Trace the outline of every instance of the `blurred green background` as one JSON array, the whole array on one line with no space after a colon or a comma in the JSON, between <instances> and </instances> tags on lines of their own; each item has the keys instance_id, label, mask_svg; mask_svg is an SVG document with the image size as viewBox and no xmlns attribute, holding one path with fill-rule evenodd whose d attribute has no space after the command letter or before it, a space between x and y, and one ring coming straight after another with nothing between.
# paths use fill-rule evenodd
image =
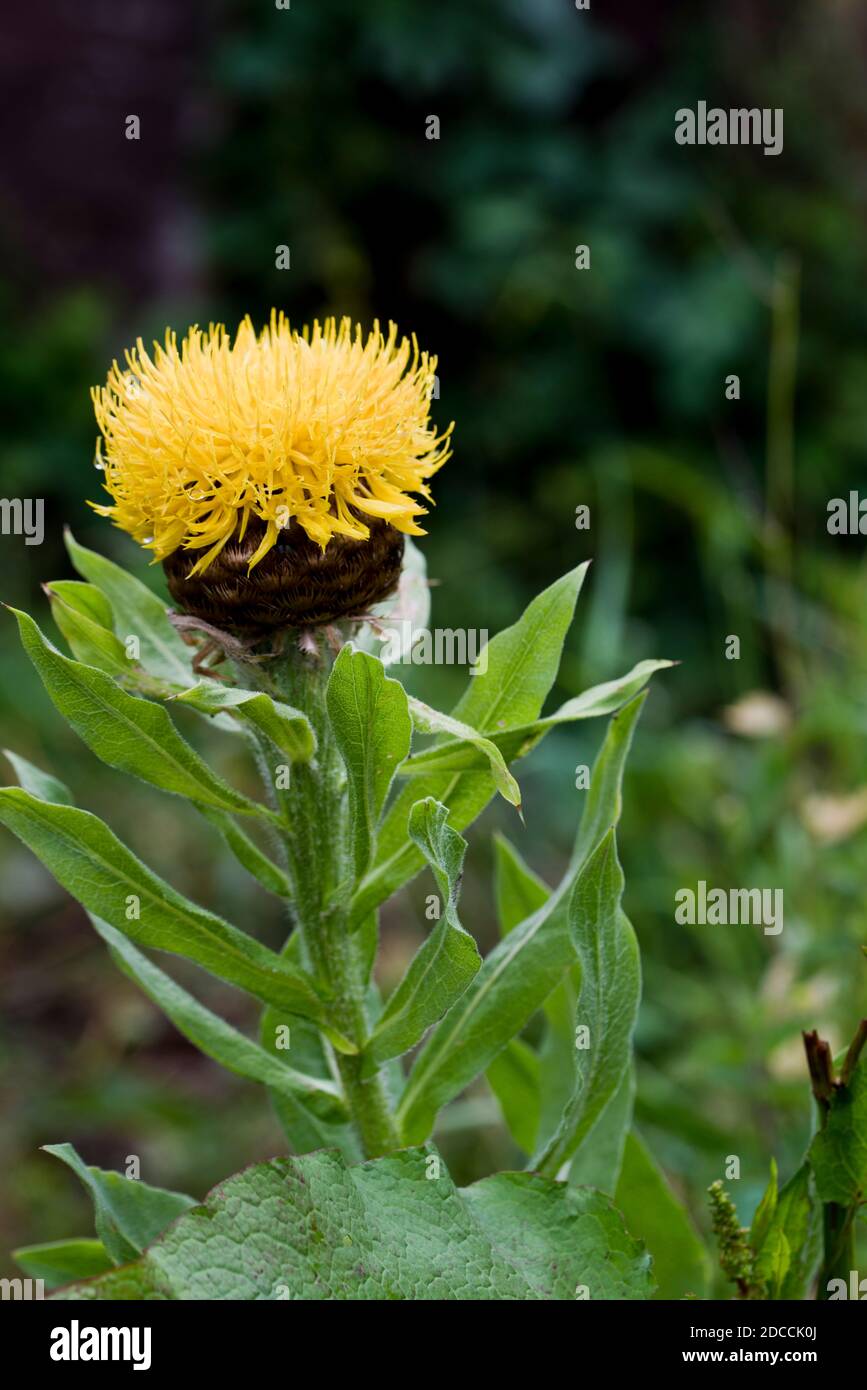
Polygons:
<instances>
[{"instance_id":1,"label":"blurred green background","mask_svg":"<svg viewBox=\"0 0 867 1390\"><path fill-rule=\"evenodd\" d=\"M866 580L862 538L827 535L827 502L861 483L867 426L867 87L867 14L854 2L612 3L579 13L570 0L296 1L284 12L266 0L151 0L137 7L40 2L3 18L0 101L7 150L0 182L1 495L45 498L45 544L0 537L3 601L29 607L51 631L41 583L68 574L61 528L146 574L142 555L84 505L99 494L89 389L131 340L210 320L262 322L275 304L297 324L328 313L395 321L439 357L438 423L455 420L455 457L439 475L425 542L437 625L499 629L543 586L584 558L594 557L555 696L561 699L657 655L682 664L656 678L630 762L621 837L628 909L642 944L646 985L639 1032L638 1125L704 1230L704 1190L736 1153L743 1169L731 1192L748 1220L775 1154L787 1178L809 1137L810 1104L799 1029L816 1027L840 1048L865 1009L863 862L867 819ZM114 1167L139 1154L145 1180L200 1195L230 1171L283 1147L264 1095L200 1058L112 967L82 915L19 844L0 837L2 1048L0 1264L12 1245L90 1231L90 1215L70 1176L37 1146L71 1139L89 1162ZM55 773L180 889L276 944L280 911L248 885L184 808L101 767L63 726L24 659L7 616L0 645L0 742ZM604 729L599 722L552 734L522 770L526 826L495 807L472 835L462 917L486 947L495 940L488 831L497 824L549 881L562 872L581 805L573 768L591 759ZM702 878L712 885L783 888L784 933L675 926L674 893ZM674 110L697 103L784 108L785 152L676 146ZM448 1112L439 1139L459 1181L519 1163L483 1082ZM423 883L386 909L380 977L391 984L423 933ZM242 1025L254 1018L237 996L206 985L204 996ZM432 703L457 694L460 672L422 672ZM124 139L127 115L140 116L141 140ZM574 528L578 505L591 507L590 531ZM277 246L290 246L291 270L275 269ZM727 635L740 636L740 660L725 659ZM591 246L590 270L574 267L579 244ZM726 400L725 378L739 375L740 400ZM440 118L440 139L426 140L428 116Z\"/></svg>"}]
</instances>

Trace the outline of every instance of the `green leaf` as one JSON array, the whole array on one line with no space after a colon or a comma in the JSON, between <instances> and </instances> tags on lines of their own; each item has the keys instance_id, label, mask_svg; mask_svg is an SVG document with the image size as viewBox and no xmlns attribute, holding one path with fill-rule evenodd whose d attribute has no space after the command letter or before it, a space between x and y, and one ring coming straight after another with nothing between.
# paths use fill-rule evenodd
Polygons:
<instances>
[{"instance_id":1,"label":"green leaf","mask_svg":"<svg viewBox=\"0 0 867 1390\"><path fill-rule=\"evenodd\" d=\"M69 1166L88 1191L93 1201L96 1231L112 1261L119 1265L134 1259L178 1217L196 1204L194 1199L183 1194L150 1186L138 1179L132 1179L85 1164L71 1144L43 1145L44 1151L58 1158Z\"/></svg>"},{"instance_id":2,"label":"green leaf","mask_svg":"<svg viewBox=\"0 0 867 1390\"><path fill-rule=\"evenodd\" d=\"M226 712L265 735L291 762L310 761L316 750L316 741L313 729L306 715L293 707L272 699L267 693L223 686L211 680L203 682L173 697L178 703L187 704L204 714L215 715Z\"/></svg>"},{"instance_id":3,"label":"green leaf","mask_svg":"<svg viewBox=\"0 0 867 1390\"><path fill-rule=\"evenodd\" d=\"M576 850L564 878L545 903L521 923L491 951L466 992L432 1034L414 1062L398 1111L407 1142L418 1142L429 1135L438 1110L462 1091L487 1066L512 1037L518 1034L578 960L576 928L571 909L576 885L587 866ZM619 777L610 775L612 767L622 773L635 725L646 696L642 693L612 719L594 770L591 790L599 770L599 798L589 813L588 826L607 805L610 826L615 824L620 803ZM579 830L579 843L585 835Z\"/></svg>"},{"instance_id":4,"label":"green leaf","mask_svg":"<svg viewBox=\"0 0 867 1390\"><path fill-rule=\"evenodd\" d=\"M706 1297L711 1269L709 1256L694 1228L685 1208L672 1191L665 1177L642 1140L633 1132L627 1136L621 1172L614 1199L630 1233L645 1244L653 1258L652 1272L658 1286L655 1297L670 1300L681 1299L689 1295L701 1298Z\"/></svg>"},{"instance_id":5,"label":"green leaf","mask_svg":"<svg viewBox=\"0 0 867 1390\"><path fill-rule=\"evenodd\" d=\"M347 1119L323 1114L321 1108L309 1105L304 1097L272 1089L269 1093L274 1111L293 1150L299 1154L326 1147L339 1149L348 1162L361 1161L363 1154L357 1133ZM318 1027L309 1020L272 1007L264 1009L260 1021L259 1040L265 1051L285 1062L288 1050L294 1066L308 1075L327 1080L333 1079L335 1063L327 1043ZM289 936L281 957L290 965L303 965L301 934L296 930Z\"/></svg>"},{"instance_id":6,"label":"green leaf","mask_svg":"<svg viewBox=\"0 0 867 1390\"><path fill-rule=\"evenodd\" d=\"M621 1217L608 1199L592 1192L573 1190L528 1173L500 1173L463 1190L456 1189L437 1154L415 1148L352 1167L331 1151L257 1164L220 1185L202 1205L182 1216L135 1264L56 1292L55 1299L292 1300L495 1300L524 1301L590 1299L645 1299L652 1292L648 1255L624 1231Z\"/></svg>"},{"instance_id":7,"label":"green leaf","mask_svg":"<svg viewBox=\"0 0 867 1390\"><path fill-rule=\"evenodd\" d=\"M255 843L232 819L227 813L201 807L201 812L206 820L217 828L240 864L267 890L278 896L291 899L293 895L292 886L286 873L267 856Z\"/></svg>"},{"instance_id":8,"label":"green leaf","mask_svg":"<svg viewBox=\"0 0 867 1390\"><path fill-rule=\"evenodd\" d=\"M542 1109L539 1144L547 1143L559 1126L579 1080L575 1030L577 1002L581 987L581 968L578 964L545 1003L546 1030L540 1053L542 1068ZM610 720L605 740L595 761L571 860L573 869L583 863L610 826L618 822L622 805L622 779L635 725L647 694L642 692ZM585 1135L583 1143L594 1143L593 1137Z\"/></svg>"},{"instance_id":9,"label":"green leaf","mask_svg":"<svg viewBox=\"0 0 867 1390\"><path fill-rule=\"evenodd\" d=\"M506 801L520 809L521 795L517 781L509 771L502 754L495 744L464 723L436 710L417 699L410 697L409 706L413 724L421 733L438 735L448 734L472 747L489 766L497 790ZM411 758L401 763L397 771L401 776L425 774L425 765L419 766L418 761Z\"/></svg>"},{"instance_id":10,"label":"green leaf","mask_svg":"<svg viewBox=\"0 0 867 1390\"><path fill-rule=\"evenodd\" d=\"M180 684L183 689L190 684L191 666L190 651L168 620L166 605L148 588L116 564L78 544L67 529L64 539L70 558L77 572L103 593L110 603L114 618L114 631L123 643L129 635L138 637L142 664L152 675Z\"/></svg>"},{"instance_id":11,"label":"green leaf","mask_svg":"<svg viewBox=\"0 0 867 1390\"><path fill-rule=\"evenodd\" d=\"M289 1066L280 1053L268 1052L206 1008L147 958L123 935L101 919L91 916L93 926L109 947L114 961L167 1016L184 1036L205 1055L236 1075L257 1082L291 1098L300 1097L318 1113L333 1120L346 1116L339 1086L333 1081L307 1075Z\"/></svg>"},{"instance_id":12,"label":"green leaf","mask_svg":"<svg viewBox=\"0 0 867 1390\"><path fill-rule=\"evenodd\" d=\"M112 1269L112 1262L102 1242L96 1239L80 1238L21 1247L12 1252L12 1256L28 1277L43 1280L47 1289L51 1290L74 1280L85 1280Z\"/></svg>"},{"instance_id":13,"label":"green leaf","mask_svg":"<svg viewBox=\"0 0 867 1390\"><path fill-rule=\"evenodd\" d=\"M274 1111L290 1145L295 1153L301 1154L324 1148L336 1148L350 1162L362 1161L363 1155L357 1132L345 1116L323 1113L322 1108L311 1104L298 1093L289 1094L286 1090L269 1089L269 1094ZM329 1068L321 1035L311 1021L269 1008L263 1014L260 1032L261 1043L265 1050L278 1056L286 1056L276 1048L278 1026L288 1029L293 1060L307 1074L329 1079Z\"/></svg>"},{"instance_id":14,"label":"green leaf","mask_svg":"<svg viewBox=\"0 0 867 1390\"><path fill-rule=\"evenodd\" d=\"M617 1089L578 1148L570 1165L568 1179L570 1185L591 1186L611 1196L615 1193L621 1172L626 1141L632 1122L635 1093L635 1070L633 1064L625 1072Z\"/></svg>"},{"instance_id":15,"label":"green leaf","mask_svg":"<svg viewBox=\"0 0 867 1390\"><path fill-rule=\"evenodd\" d=\"M484 649L477 667L481 673L471 676L465 693L451 714L487 737L506 726L536 719L557 674L561 652L587 568L586 562L561 578L533 600L517 623L495 636ZM357 923L423 868L424 858L408 836L407 827L412 804L429 796L448 806L450 825L460 832L476 818L497 790L490 770L438 774L408 783L393 800L380 828L375 859L353 902L353 920Z\"/></svg>"},{"instance_id":16,"label":"green leaf","mask_svg":"<svg viewBox=\"0 0 867 1390\"><path fill-rule=\"evenodd\" d=\"M56 708L96 755L108 765L174 794L182 795L199 804L274 820L273 813L242 795L218 778L176 730L164 708L126 693L106 673L64 657L44 636L28 614L13 609L24 647Z\"/></svg>"},{"instance_id":17,"label":"green leaf","mask_svg":"<svg viewBox=\"0 0 867 1390\"><path fill-rule=\"evenodd\" d=\"M754 1215L750 1230L750 1243L754 1251L760 1250L765 1242L776 1209L778 1198L778 1171L776 1160L772 1157L770 1161L770 1177L768 1185Z\"/></svg>"},{"instance_id":18,"label":"green leaf","mask_svg":"<svg viewBox=\"0 0 867 1390\"><path fill-rule=\"evenodd\" d=\"M60 804L73 805L73 795L63 782L39 769L22 757L9 750L3 750L5 756L12 766L21 787L39 799Z\"/></svg>"},{"instance_id":19,"label":"green leaf","mask_svg":"<svg viewBox=\"0 0 867 1390\"><path fill-rule=\"evenodd\" d=\"M75 896L89 912L104 919L138 944L182 955L261 1000L322 1021L324 1007L311 981L262 944L182 896L142 864L100 820L82 809L45 803L19 788L0 788L0 820L38 856L62 886Z\"/></svg>"},{"instance_id":20,"label":"green leaf","mask_svg":"<svg viewBox=\"0 0 867 1390\"><path fill-rule=\"evenodd\" d=\"M44 591L60 599L64 605L89 618L94 623L112 633L114 620L111 606L108 600L100 590L91 584L75 580L57 580L43 586Z\"/></svg>"},{"instance_id":21,"label":"green leaf","mask_svg":"<svg viewBox=\"0 0 867 1390\"><path fill-rule=\"evenodd\" d=\"M581 985L575 1020L589 1046L576 1049L577 1068L575 1090L556 1131L533 1161L533 1167L552 1176L572 1157L618 1088L630 1065L632 1040L640 1000L641 980L639 951L634 932L620 906L624 878L617 859L613 828L587 862L588 872L579 876L569 908L581 967Z\"/></svg>"},{"instance_id":22,"label":"green leaf","mask_svg":"<svg viewBox=\"0 0 867 1390\"><path fill-rule=\"evenodd\" d=\"M464 992L481 964L475 941L462 927L458 917L457 906L467 842L447 824L447 808L429 799L414 806L410 818L409 833L431 866L443 899L442 915L410 964L404 977L388 1000L372 1036L364 1050L371 1064L376 1066L411 1049Z\"/></svg>"},{"instance_id":23,"label":"green leaf","mask_svg":"<svg viewBox=\"0 0 867 1390\"><path fill-rule=\"evenodd\" d=\"M129 679L135 666L127 657L125 649L110 627L111 610L100 591L90 586L67 580L65 589L62 581L43 586L50 603L52 616L75 658L83 664L96 668L123 680ZM109 621L108 625L96 620L93 615L95 604L80 591L88 591L108 606Z\"/></svg>"},{"instance_id":24,"label":"green leaf","mask_svg":"<svg viewBox=\"0 0 867 1390\"><path fill-rule=\"evenodd\" d=\"M822 1235L822 1210L817 1198L809 1162L805 1162L780 1191L768 1220L759 1209L754 1219L750 1234L750 1243L756 1252L754 1274L765 1286L765 1297L774 1300L801 1300L808 1298L821 1253Z\"/></svg>"},{"instance_id":25,"label":"green leaf","mask_svg":"<svg viewBox=\"0 0 867 1390\"><path fill-rule=\"evenodd\" d=\"M518 1147L527 1155L533 1152L538 1132L540 1105L539 1085L540 1077L539 1057L527 1043L517 1038L511 1040L491 1063L486 1072L486 1078L498 1102L508 1129Z\"/></svg>"},{"instance_id":26,"label":"green leaf","mask_svg":"<svg viewBox=\"0 0 867 1390\"><path fill-rule=\"evenodd\" d=\"M497 754L508 763L527 756L550 730L560 724L596 717L616 711L643 689L656 671L670 667L677 663L666 660L646 660L637 664L629 673L615 680L590 688L567 702L553 714L542 719L491 733L490 740ZM465 734L413 755L399 769L402 776L414 776L432 772L479 769L491 758L488 750L480 751L473 741Z\"/></svg>"},{"instance_id":27,"label":"green leaf","mask_svg":"<svg viewBox=\"0 0 867 1390\"><path fill-rule=\"evenodd\" d=\"M493 838L495 857L495 899L498 923L501 936L505 936L527 917L531 915L546 903L552 890L525 863L514 846L498 831Z\"/></svg>"},{"instance_id":28,"label":"green leaf","mask_svg":"<svg viewBox=\"0 0 867 1390\"><path fill-rule=\"evenodd\" d=\"M374 849L378 822L397 767L410 750L411 724L405 691L400 683L386 676L382 663L369 654L356 650L349 642L341 650L333 665L326 692L328 714L348 775L353 854L357 878L364 874Z\"/></svg>"},{"instance_id":29,"label":"green leaf","mask_svg":"<svg viewBox=\"0 0 867 1390\"><path fill-rule=\"evenodd\" d=\"M855 1067L848 1084L835 1086L823 1126L814 1136L808 1152L808 1159L813 1171L820 1200L824 1203L832 1202L848 1207L864 1199L867 1192L867 1060L863 1059Z\"/></svg>"}]
</instances>

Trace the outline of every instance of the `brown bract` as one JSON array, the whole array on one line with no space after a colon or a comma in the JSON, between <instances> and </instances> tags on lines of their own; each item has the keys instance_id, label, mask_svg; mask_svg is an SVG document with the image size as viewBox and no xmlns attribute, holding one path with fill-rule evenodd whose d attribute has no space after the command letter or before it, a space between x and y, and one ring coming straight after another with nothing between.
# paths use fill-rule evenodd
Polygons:
<instances>
[{"instance_id":1,"label":"brown bract","mask_svg":"<svg viewBox=\"0 0 867 1390\"><path fill-rule=\"evenodd\" d=\"M404 536L387 522L369 518L370 538L359 540L336 534L323 549L293 520L252 571L248 571L250 559L261 542L265 524L251 519L242 540L234 536L205 571L190 575L199 557L197 550L177 549L163 563L171 596L182 610L217 628L251 637L284 630L316 627L363 614L390 595L398 585L404 549Z\"/></svg>"}]
</instances>

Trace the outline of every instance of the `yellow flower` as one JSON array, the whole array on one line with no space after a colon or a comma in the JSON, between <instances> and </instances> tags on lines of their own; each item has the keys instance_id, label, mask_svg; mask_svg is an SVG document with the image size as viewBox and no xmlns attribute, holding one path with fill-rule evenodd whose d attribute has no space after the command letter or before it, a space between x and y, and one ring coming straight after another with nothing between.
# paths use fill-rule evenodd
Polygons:
<instances>
[{"instance_id":1,"label":"yellow flower","mask_svg":"<svg viewBox=\"0 0 867 1390\"><path fill-rule=\"evenodd\" d=\"M179 348L174 332L149 356L141 340L126 355L127 370L114 361L105 387L91 391L100 432L96 461L114 505L91 505L154 552L155 562L180 549L204 550L190 574L206 570L234 534L242 538L252 516L266 523L262 539L250 560L250 570L272 549L293 518L322 550L335 534L365 540L369 533L364 517L385 520L402 533L424 534L415 519L428 510L416 498L431 499L426 481L448 458L451 427L439 435L428 418L437 360L419 351L416 340L398 339L395 324L384 337L377 322L365 342L360 327L331 318L299 333L273 310L269 324L258 337L248 316L240 325L233 341L222 325L191 329Z\"/></svg>"}]
</instances>

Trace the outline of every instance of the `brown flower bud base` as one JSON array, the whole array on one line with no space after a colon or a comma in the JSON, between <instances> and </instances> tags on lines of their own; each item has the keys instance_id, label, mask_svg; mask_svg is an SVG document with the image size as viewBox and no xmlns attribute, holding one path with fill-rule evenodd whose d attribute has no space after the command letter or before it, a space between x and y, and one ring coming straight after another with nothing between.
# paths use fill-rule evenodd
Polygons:
<instances>
[{"instance_id":1,"label":"brown flower bud base","mask_svg":"<svg viewBox=\"0 0 867 1390\"><path fill-rule=\"evenodd\" d=\"M189 576L200 554L195 550L177 549L163 563L171 596L183 612L199 619L211 628L235 634L250 643L287 629L311 629L358 616L393 593L398 584L404 551L404 536L385 521L365 518L371 533L366 541L334 536L323 551L294 520L249 574L248 563L258 547L265 528L261 521L251 521L242 540L233 538L204 572Z\"/></svg>"}]
</instances>

